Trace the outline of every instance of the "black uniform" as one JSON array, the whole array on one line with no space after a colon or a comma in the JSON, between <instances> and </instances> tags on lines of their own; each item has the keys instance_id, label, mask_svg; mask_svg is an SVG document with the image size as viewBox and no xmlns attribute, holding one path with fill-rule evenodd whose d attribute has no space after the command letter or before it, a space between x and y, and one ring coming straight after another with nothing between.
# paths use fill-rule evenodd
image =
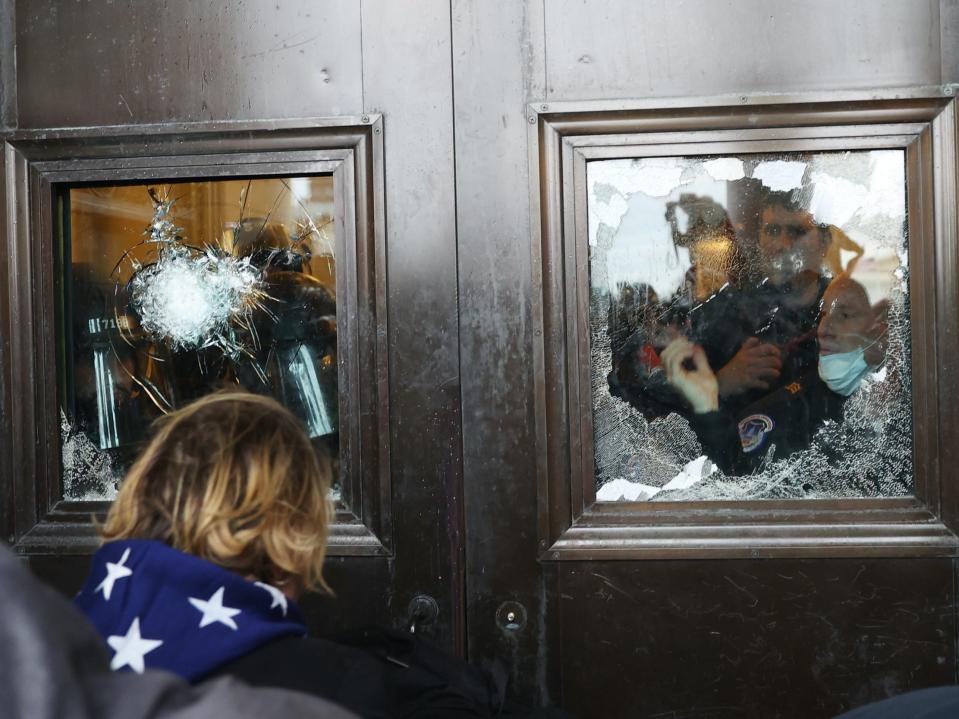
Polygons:
<instances>
[{"instance_id":1,"label":"black uniform","mask_svg":"<svg viewBox=\"0 0 959 719\"><path fill-rule=\"evenodd\" d=\"M756 469L765 457L770 447L776 445L775 458L779 459L809 447L813 437L826 420L841 421L845 398L829 389L819 377L817 371L811 371L735 414L721 411L690 415L690 422L702 444L704 453L728 475L741 475L750 473Z\"/></svg>"},{"instance_id":2,"label":"black uniform","mask_svg":"<svg viewBox=\"0 0 959 719\"><path fill-rule=\"evenodd\" d=\"M716 371L727 365L750 336L778 346L782 363L779 377L768 390L754 390L722 400L722 410L734 415L818 368L818 345L816 335L820 316L821 300L829 281L820 277L817 297L808 307L796 309L783 305L783 291L766 283L744 290L728 288L716 293L689 313L687 334L691 340L703 347L711 368ZM610 392L639 409L649 420L675 411L689 418L692 414L690 406L678 391L666 382L665 374L661 368L640 367L633 354L637 340L626 342L624 353L613 361L614 370L609 377Z\"/></svg>"},{"instance_id":3,"label":"black uniform","mask_svg":"<svg viewBox=\"0 0 959 719\"><path fill-rule=\"evenodd\" d=\"M722 409L734 414L795 381L818 368L818 351L817 332L821 308L821 300L829 281L821 277L815 300L807 307L796 309L783 305L783 291L766 283L744 291L728 289L717 293L691 313L692 332L690 340L702 346L714 371L721 369L732 359L747 340L752 337L779 347L782 364L779 378L766 390L754 390L722 400Z\"/></svg>"}]
</instances>

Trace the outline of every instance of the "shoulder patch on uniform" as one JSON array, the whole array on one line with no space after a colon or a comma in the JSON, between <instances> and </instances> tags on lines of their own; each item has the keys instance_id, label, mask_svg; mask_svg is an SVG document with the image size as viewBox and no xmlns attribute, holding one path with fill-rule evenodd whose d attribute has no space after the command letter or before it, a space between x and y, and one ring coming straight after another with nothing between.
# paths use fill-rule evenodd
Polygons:
<instances>
[{"instance_id":1,"label":"shoulder patch on uniform","mask_svg":"<svg viewBox=\"0 0 959 719\"><path fill-rule=\"evenodd\" d=\"M775 423L772 418L767 415L761 414L753 414L745 418L738 423L738 427L741 444L744 452L748 453L759 449L764 443L767 436L775 427Z\"/></svg>"}]
</instances>

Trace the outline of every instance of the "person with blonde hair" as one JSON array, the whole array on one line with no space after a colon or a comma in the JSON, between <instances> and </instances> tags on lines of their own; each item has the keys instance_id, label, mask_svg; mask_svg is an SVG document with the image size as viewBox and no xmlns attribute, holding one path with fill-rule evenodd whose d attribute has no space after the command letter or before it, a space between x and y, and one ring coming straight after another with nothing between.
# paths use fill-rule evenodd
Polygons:
<instances>
[{"instance_id":1,"label":"person with blonde hair","mask_svg":"<svg viewBox=\"0 0 959 719\"><path fill-rule=\"evenodd\" d=\"M112 652L111 669L121 671L169 670L193 683L227 675L253 685L300 690L331 700L365 717L418 716L491 716L486 687L470 667L435 651L432 666L417 665L422 649L409 634L378 630L363 633L351 644L309 637L296 601L304 591L330 592L322 572L331 517L331 461L313 447L298 418L271 398L238 391L214 393L158 420L154 436L130 470L99 532L105 542L94 557L89 577L74 601L92 622ZM397 647L407 652L400 661L389 654ZM474 677L475 691L463 683L465 677Z\"/></svg>"},{"instance_id":2,"label":"person with blonde hair","mask_svg":"<svg viewBox=\"0 0 959 719\"><path fill-rule=\"evenodd\" d=\"M111 667L142 672L146 667L168 669L192 681L203 677L227 661L271 639L305 634L305 625L293 601L304 589L328 591L322 572L331 515L329 460L318 456L295 417L270 398L241 392L214 393L160 420L154 437L129 471L99 533L106 543L95 555L89 579L75 600L115 651Z\"/></svg>"}]
</instances>

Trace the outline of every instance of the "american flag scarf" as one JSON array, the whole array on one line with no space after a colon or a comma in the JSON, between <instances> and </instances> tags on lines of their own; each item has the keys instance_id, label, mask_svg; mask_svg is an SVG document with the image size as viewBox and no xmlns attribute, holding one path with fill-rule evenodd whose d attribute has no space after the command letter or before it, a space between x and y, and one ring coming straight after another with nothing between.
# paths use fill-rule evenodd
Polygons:
<instances>
[{"instance_id":1,"label":"american flag scarf","mask_svg":"<svg viewBox=\"0 0 959 719\"><path fill-rule=\"evenodd\" d=\"M306 634L306 628L298 607L272 585L247 580L210 562L174 549L160 542L145 540L125 540L105 544L94 556L90 575L74 602L90 619L112 652L111 669L141 673L147 668L171 671L190 681L196 681L220 666L280 637Z\"/></svg>"}]
</instances>

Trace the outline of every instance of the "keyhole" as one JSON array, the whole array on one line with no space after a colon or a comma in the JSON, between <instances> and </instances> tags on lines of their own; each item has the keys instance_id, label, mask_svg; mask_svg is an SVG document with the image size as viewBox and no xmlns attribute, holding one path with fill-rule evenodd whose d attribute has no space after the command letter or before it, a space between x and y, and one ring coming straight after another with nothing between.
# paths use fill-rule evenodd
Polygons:
<instances>
[{"instance_id":1,"label":"keyhole","mask_svg":"<svg viewBox=\"0 0 959 719\"><path fill-rule=\"evenodd\" d=\"M526 611L522 604L514 601L506 601L497 609L496 616L496 621L499 627L503 630L512 633L519 632L526 624L527 618Z\"/></svg>"}]
</instances>

